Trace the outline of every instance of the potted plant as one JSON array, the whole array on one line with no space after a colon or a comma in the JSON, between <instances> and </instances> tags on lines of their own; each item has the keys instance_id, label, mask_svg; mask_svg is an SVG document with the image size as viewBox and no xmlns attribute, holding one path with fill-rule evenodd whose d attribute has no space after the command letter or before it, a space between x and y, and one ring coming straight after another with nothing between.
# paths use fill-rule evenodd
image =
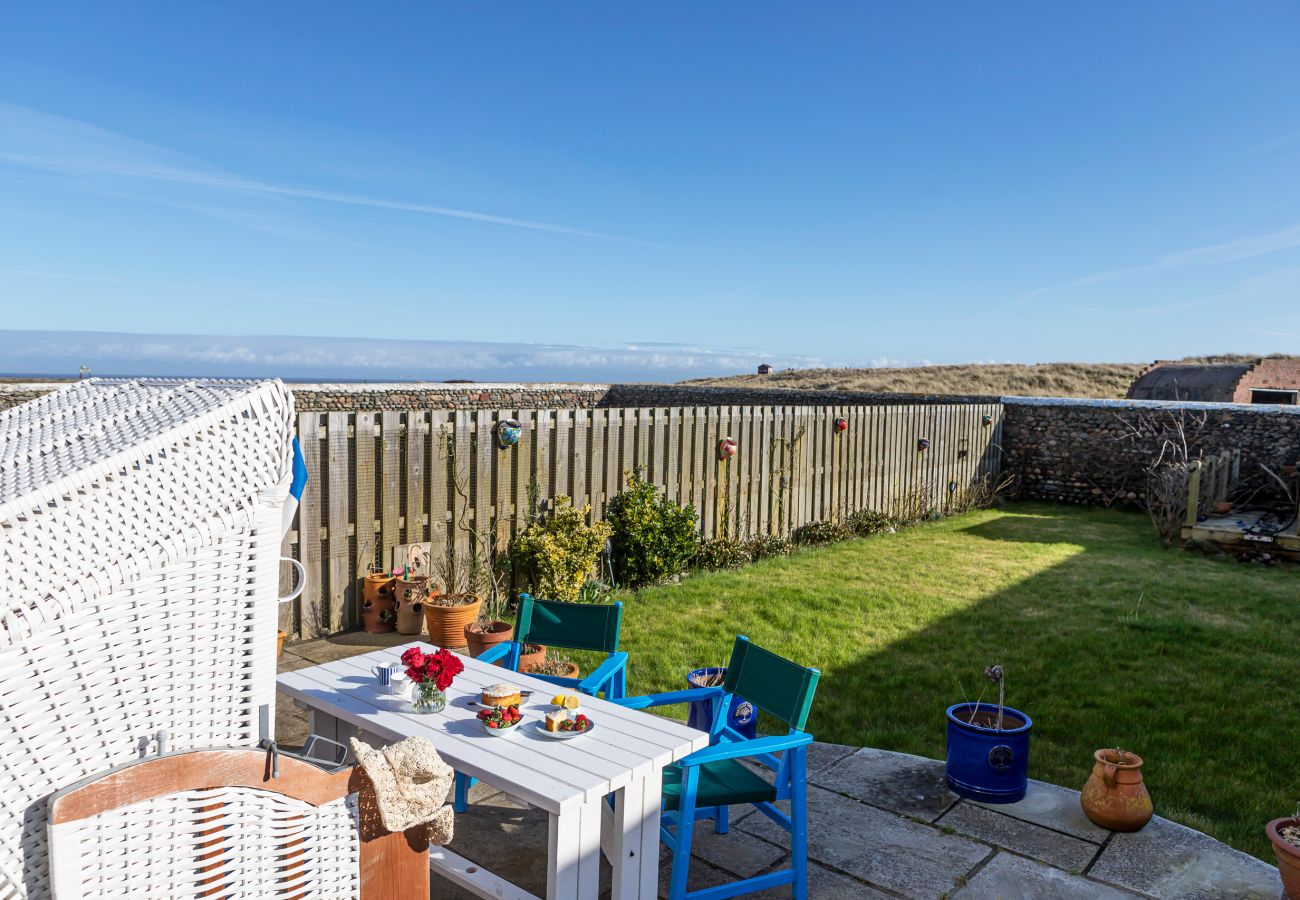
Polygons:
<instances>
[{"instance_id":1,"label":"potted plant","mask_svg":"<svg viewBox=\"0 0 1300 900\"><path fill-rule=\"evenodd\" d=\"M580 670L579 666L564 657L543 658L540 663L524 666L521 659L520 671L526 674L552 676L567 678L578 678Z\"/></svg>"},{"instance_id":2,"label":"potted plant","mask_svg":"<svg viewBox=\"0 0 1300 900\"><path fill-rule=\"evenodd\" d=\"M546 661L547 653L547 648L543 645L535 643L527 643L521 647L518 671L527 672L542 665Z\"/></svg>"},{"instance_id":3,"label":"potted plant","mask_svg":"<svg viewBox=\"0 0 1300 900\"><path fill-rule=\"evenodd\" d=\"M408 549L405 563L393 572L394 580L393 586L396 603L396 629L399 634L420 635L424 624L423 605L426 598L438 592L430 587L430 576L427 572L428 566L428 557L422 545L413 543Z\"/></svg>"},{"instance_id":4,"label":"potted plant","mask_svg":"<svg viewBox=\"0 0 1300 900\"><path fill-rule=\"evenodd\" d=\"M423 605L430 596L435 596L440 592L430 586L431 578L428 574L408 574L404 576L399 574L395 580L396 614L396 629L399 634L416 635L420 634L424 626Z\"/></svg>"},{"instance_id":5,"label":"potted plant","mask_svg":"<svg viewBox=\"0 0 1300 900\"><path fill-rule=\"evenodd\" d=\"M577 601L611 533L610 526L603 522L587 523L591 507L575 508L569 497L561 495L555 498L549 515L532 522L511 544L511 556L540 596L546 599L573 602Z\"/></svg>"},{"instance_id":6,"label":"potted plant","mask_svg":"<svg viewBox=\"0 0 1300 900\"><path fill-rule=\"evenodd\" d=\"M1293 816L1271 820L1266 827L1266 834L1273 847L1284 889L1287 896L1293 900L1300 900L1300 803L1298 803Z\"/></svg>"},{"instance_id":7,"label":"potted plant","mask_svg":"<svg viewBox=\"0 0 1300 900\"><path fill-rule=\"evenodd\" d=\"M753 704L738 695L733 695L728 712L726 724L748 739L756 738L757 712ZM722 687L727 671L725 666L717 666L696 669L687 674L688 687L693 688ZM698 700L688 703L688 726L710 732L714 717L714 703L710 700Z\"/></svg>"},{"instance_id":8,"label":"potted plant","mask_svg":"<svg viewBox=\"0 0 1300 900\"><path fill-rule=\"evenodd\" d=\"M475 590L477 586L476 575L477 567L472 557L462 556L450 556L439 566L445 591L440 593L434 589L432 579L429 583L428 592L421 602L430 641L439 647L450 648L465 647L465 627L477 619L482 602Z\"/></svg>"},{"instance_id":9,"label":"potted plant","mask_svg":"<svg viewBox=\"0 0 1300 900\"><path fill-rule=\"evenodd\" d=\"M514 632L513 625L503 619L505 612L504 608L505 591L502 574L493 566L487 565L485 574L478 579L483 582L485 598L478 618L465 626L464 637L471 656L477 658L492 646L512 640ZM499 660L497 665L503 664Z\"/></svg>"},{"instance_id":10,"label":"potted plant","mask_svg":"<svg viewBox=\"0 0 1300 900\"><path fill-rule=\"evenodd\" d=\"M365 631L374 634L387 633L394 630L395 614L397 603L394 591L395 580L392 575L380 572L372 572L364 577L363 582L362 623Z\"/></svg>"},{"instance_id":11,"label":"potted plant","mask_svg":"<svg viewBox=\"0 0 1300 900\"><path fill-rule=\"evenodd\" d=\"M465 666L456 655L445 649L439 649L431 654L426 654L418 647L411 647L402 654L401 661L406 667L405 673L412 683L410 705L413 711L421 713L437 713L446 707L445 691Z\"/></svg>"},{"instance_id":12,"label":"potted plant","mask_svg":"<svg viewBox=\"0 0 1300 900\"><path fill-rule=\"evenodd\" d=\"M985 678L998 689L997 705L982 703L983 692L975 702L955 704L947 709L947 740L946 781L951 790L963 797L990 803L1014 803L1024 798L1028 783L1027 771L1032 720L1023 712L1004 706L1005 676L1001 665L985 668Z\"/></svg>"}]
</instances>

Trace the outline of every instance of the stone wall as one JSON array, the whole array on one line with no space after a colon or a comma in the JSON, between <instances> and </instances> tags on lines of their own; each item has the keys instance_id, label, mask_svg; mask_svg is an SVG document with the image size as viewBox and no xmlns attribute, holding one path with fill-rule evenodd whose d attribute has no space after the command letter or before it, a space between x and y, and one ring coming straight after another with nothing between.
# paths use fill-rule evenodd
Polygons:
<instances>
[{"instance_id":1,"label":"stone wall","mask_svg":"<svg viewBox=\"0 0 1300 900\"><path fill-rule=\"evenodd\" d=\"M1003 398L1003 471L1016 477L1020 497L1106 505L1140 502L1145 469L1158 453L1163 437L1174 437L1175 423L1182 421L1192 456L1241 449L1243 484L1261 488L1261 497L1281 495L1280 487L1259 467L1262 463L1281 476L1284 467L1300 463L1300 407L1148 401L1067 400L1032 398Z\"/></svg>"},{"instance_id":2,"label":"stone wall","mask_svg":"<svg viewBox=\"0 0 1300 900\"><path fill-rule=\"evenodd\" d=\"M64 385L59 383L16 382L0 384L0 411L38 398Z\"/></svg>"},{"instance_id":3,"label":"stone wall","mask_svg":"<svg viewBox=\"0 0 1300 900\"><path fill-rule=\"evenodd\" d=\"M649 407L739 405L796 405L819 406L842 405L896 405L933 403L956 404L983 404L1000 402L998 396L960 395L947 395L783 389L779 388L728 387L672 384L612 384L599 405L605 407Z\"/></svg>"},{"instance_id":4,"label":"stone wall","mask_svg":"<svg viewBox=\"0 0 1300 900\"><path fill-rule=\"evenodd\" d=\"M289 384L298 411L391 410L430 409L521 409L593 408L601 402L611 386L604 384L567 383L409 383L387 384Z\"/></svg>"}]
</instances>

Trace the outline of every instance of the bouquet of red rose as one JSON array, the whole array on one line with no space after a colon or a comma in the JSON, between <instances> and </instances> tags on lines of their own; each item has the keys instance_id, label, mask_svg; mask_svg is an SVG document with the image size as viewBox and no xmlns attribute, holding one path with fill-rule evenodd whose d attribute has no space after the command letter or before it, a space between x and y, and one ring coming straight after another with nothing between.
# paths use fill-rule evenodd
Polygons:
<instances>
[{"instance_id":1,"label":"bouquet of red rose","mask_svg":"<svg viewBox=\"0 0 1300 900\"><path fill-rule=\"evenodd\" d=\"M401 662L406 666L405 675L417 684L433 684L438 691L444 691L452 684L454 677L464 670L463 664L457 655L445 649L439 649L431 654L425 654L417 647L413 647L402 653Z\"/></svg>"}]
</instances>

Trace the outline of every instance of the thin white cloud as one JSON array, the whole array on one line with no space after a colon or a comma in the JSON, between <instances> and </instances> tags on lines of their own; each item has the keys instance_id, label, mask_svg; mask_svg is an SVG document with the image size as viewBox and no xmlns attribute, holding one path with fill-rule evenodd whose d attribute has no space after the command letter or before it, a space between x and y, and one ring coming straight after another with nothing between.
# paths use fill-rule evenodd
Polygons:
<instances>
[{"instance_id":1,"label":"thin white cloud","mask_svg":"<svg viewBox=\"0 0 1300 900\"><path fill-rule=\"evenodd\" d=\"M735 298L744 294L752 289L752 286L746 286L729 294L722 298L723 301L729 300Z\"/></svg>"},{"instance_id":2,"label":"thin white cloud","mask_svg":"<svg viewBox=\"0 0 1300 900\"><path fill-rule=\"evenodd\" d=\"M0 161L16 166L59 174L115 178L149 183L179 185L254 196L289 198L460 219L517 228L649 246L657 246L651 242L552 223L415 202L282 184L233 174L196 161L163 147L139 141L83 121L54 115L0 100Z\"/></svg>"},{"instance_id":3,"label":"thin white cloud","mask_svg":"<svg viewBox=\"0 0 1300 900\"><path fill-rule=\"evenodd\" d=\"M1021 299L1027 301L1047 293L1100 283L1116 281L1133 275L1176 268L1225 264L1300 247L1300 223L1270 233L1245 237L1221 243L1191 248L1167 254L1150 263L1104 271L1059 284L1039 288L1024 295Z\"/></svg>"},{"instance_id":4,"label":"thin white cloud","mask_svg":"<svg viewBox=\"0 0 1300 900\"><path fill-rule=\"evenodd\" d=\"M148 372L225 375L251 374L345 378L362 372L362 377L443 378L464 375L531 380L554 377L595 380L639 374L652 377L720 374L751 370L759 361L768 360L785 369L821 366L816 358L706 348L608 348L567 345L492 342L266 336L145 335L90 332L0 331L0 356L8 367L37 371L34 366L74 371L77 365L88 364L100 372L129 365L131 372Z\"/></svg>"},{"instance_id":5,"label":"thin white cloud","mask_svg":"<svg viewBox=\"0 0 1300 900\"><path fill-rule=\"evenodd\" d=\"M192 292L228 296L244 296L309 305L321 305L387 312L406 312L402 308L375 304L285 293L208 285L153 281L92 274L47 271L0 267L0 274L20 277L83 282L185 292ZM174 299L168 298L167 303L173 303Z\"/></svg>"}]
</instances>

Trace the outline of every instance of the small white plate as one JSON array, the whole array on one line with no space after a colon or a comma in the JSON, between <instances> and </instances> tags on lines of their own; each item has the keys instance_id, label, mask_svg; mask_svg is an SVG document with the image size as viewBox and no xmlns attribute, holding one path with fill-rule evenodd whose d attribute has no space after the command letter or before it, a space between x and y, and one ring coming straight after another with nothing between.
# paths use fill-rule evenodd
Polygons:
<instances>
[{"instance_id":1,"label":"small white plate","mask_svg":"<svg viewBox=\"0 0 1300 900\"><path fill-rule=\"evenodd\" d=\"M531 731L545 738L556 740L569 740L592 733L596 727L596 723L589 719L590 724L586 730L580 732L576 731L563 732L559 731L553 732L546 729L544 721L536 720L530 721L527 726Z\"/></svg>"}]
</instances>

